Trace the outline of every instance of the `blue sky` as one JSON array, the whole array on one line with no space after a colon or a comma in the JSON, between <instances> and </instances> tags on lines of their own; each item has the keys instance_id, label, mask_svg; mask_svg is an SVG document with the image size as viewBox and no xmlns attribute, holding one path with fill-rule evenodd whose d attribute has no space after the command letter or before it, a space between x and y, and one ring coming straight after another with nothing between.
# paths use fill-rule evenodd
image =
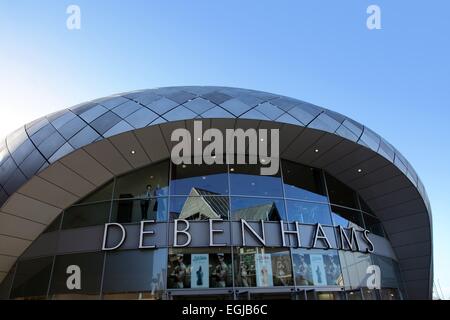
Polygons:
<instances>
[{"instance_id":1,"label":"blue sky","mask_svg":"<svg viewBox=\"0 0 450 320\"><path fill-rule=\"evenodd\" d=\"M449 172L450 106L450 40L450 1L393 1L371 0L321 1L201 0L103 1L0 0L0 136L5 135L25 123L45 114L91 99L129 90L176 85L218 85L242 87L278 93L297 98L340 112L370 127L396 146L413 165L427 188L433 209L434 233L435 277L439 280L446 297L450 299L450 252L447 248L450 238ZM371 3L381 7L382 30L368 30L366 26L366 9ZM66 9L71 3L81 7L81 30L69 31L66 27Z\"/></svg>"}]
</instances>

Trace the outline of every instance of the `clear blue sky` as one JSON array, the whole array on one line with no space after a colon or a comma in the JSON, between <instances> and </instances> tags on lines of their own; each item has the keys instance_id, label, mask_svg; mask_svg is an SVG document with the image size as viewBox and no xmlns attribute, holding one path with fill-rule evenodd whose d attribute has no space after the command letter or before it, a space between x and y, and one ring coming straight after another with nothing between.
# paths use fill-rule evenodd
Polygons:
<instances>
[{"instance_id":1,"label":"clear blue sky","mask_svg":"<svg viewBox=\"0 0 450 320\"><path fill-rule=\"evenodd\" d=\"M0 135L5 135L26 122L48 113L91 99L128 90L175 85L218 85L244 87L278 93L308 101L342 113L368 126L383 136L401 151L416 169L428 191L433 209L435 274L450 299L450 251L447 247L450 239L449 171L450 107L450 1L397 1L367 0L323 1L200 0L104 1L0 0ZM381 7L382 30L367 30L366 25L366 9L372 3ZM66 8L71 3L81 7L81 30L69 31L66 27Z\"/></svg>"}]
</instances>

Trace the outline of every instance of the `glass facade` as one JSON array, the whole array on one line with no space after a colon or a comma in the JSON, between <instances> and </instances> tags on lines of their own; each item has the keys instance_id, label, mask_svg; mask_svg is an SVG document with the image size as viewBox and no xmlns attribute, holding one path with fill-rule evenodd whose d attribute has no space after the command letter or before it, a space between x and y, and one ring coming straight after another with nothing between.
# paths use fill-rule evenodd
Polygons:
<instances>
[{"instance_id":1,"label":"glass facade","mask_svg":"<svg viewBox=\"0 0 450 320\"><path fill-rule=\"evenodd\" d=\"M20 258L15 267L9 296L14 299L174 299L192 296L214 294L224 298L240 298L337 299L400 299L402 287L397 264L391 258L358 252L316 249L242 246L173 248L164 246L154 250L121 249L117 251L73 252L32 259ZM45 234L60 233L71 229L101 226L108 222L135 225L142 220L155 220L159 222L169 222L175 219L197 220L222 219L229 223L242 219L249 221L297 221L304 224L317 224L368 229L381 237L385 235L381 224L370 209L353 190L321 170L282 160L279 173L275 176L260 176L258 166L226 166L173 165L167 160L115 178L100 189L66 210L46 229ZM381 267L381 290L367 289L367 267L374 264ZM70 289L71 266L78 266L82 274L79 290Z\"/></svg>"}]
</instances>

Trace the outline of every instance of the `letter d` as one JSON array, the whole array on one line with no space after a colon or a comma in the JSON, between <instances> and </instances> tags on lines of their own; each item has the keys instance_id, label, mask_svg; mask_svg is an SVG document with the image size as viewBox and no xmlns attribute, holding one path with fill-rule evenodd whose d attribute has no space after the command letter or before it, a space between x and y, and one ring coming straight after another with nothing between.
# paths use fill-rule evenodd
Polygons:
<instances>
[{"instance_id":1,"label":"letter d","mask_svg":"<svg viewBox=\"0 0 450 320\"><path fill-rule=\"evenodd\" d=\"M103 238L102 251L109 251L114 250L120 247L123 243L126 237L126 231L122 225L118 223L106 223L105 225ZM118 227L121 231L122 235L121 239L118 244L112 247L106 247L108 234L109 228L113 226Z\"/></svg>"}]
</instances>

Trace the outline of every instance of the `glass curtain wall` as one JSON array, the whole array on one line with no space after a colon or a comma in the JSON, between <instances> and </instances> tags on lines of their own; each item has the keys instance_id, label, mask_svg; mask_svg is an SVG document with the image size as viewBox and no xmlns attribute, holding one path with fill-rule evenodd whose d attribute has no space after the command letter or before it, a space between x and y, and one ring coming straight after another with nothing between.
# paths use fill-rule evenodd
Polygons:
<instances>
[{"instance_id":1,"label":"glass curtain wall","mask_svg":"<svg viewBox=\"0 0 450 320\"><path fill-rule=\"evenodd\" d=\"M400 298L400 277L396 263L390 259L367 254L330 250L316 250L261 247L227 247L223 248L163 248L152 251L133 251L77 253L20 261L16 264L10 298L53 299L156 299L167 298L167 291L192 289L251 288L304 288L305 298L328 299L341 299L342 295L328 292L331 290L346 290L347 299ZM136 223L144 219L163 222L175 219L202 220L209 219L269 221L297 221L301 223L348 227L365 228L380 236L385 234L380 222L368 206L354 191L322 170L281 159L281 170L274 176L260 176L258 166L198 165L176 165L163 161L115 178L104 186L68 209L47 228L46 233L98 225L109 222ZM386 272L383 281L384 289L379 291L366 289L367 267L375 262ZM75 294L67 285L68 266L78 265L86 276Z\"/></svg>"}]
</instances>

